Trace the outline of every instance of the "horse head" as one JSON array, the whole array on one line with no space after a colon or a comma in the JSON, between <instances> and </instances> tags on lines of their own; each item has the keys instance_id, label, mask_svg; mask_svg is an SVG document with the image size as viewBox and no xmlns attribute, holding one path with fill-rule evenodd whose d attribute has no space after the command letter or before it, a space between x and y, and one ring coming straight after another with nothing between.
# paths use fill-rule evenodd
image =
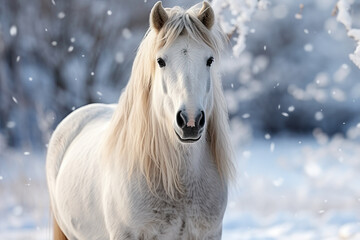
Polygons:
<instances>
[{"instance_id":1,"label":"horse head","mask_svg":"<svg viewBox=\"0 0 360 240\"><path fill-rule=\"evenodd\" d=\"M211 29L214 23L214 13L209 3L203 2L202 8L194 14L189 14L186 12L182 14L172 14L170 9L166 10L163 8L161 2L157 2L153 8L150 15L150 24L151 30L157 34L157 41L159 46L152 59L155 63L154 72L154 77L152 85L152 101L158 118L164 118L171 124L174 131L181 143L190 143L198 141L206 129L207 118L210 116L213 105L213 88L212 77L214 73L213 69L216 62L217 55L210 43ZM172 34L171 31L179 31L180 28L181 32ZM177 37L172 39L173 34Z\"/></svg>"}]
</instances>

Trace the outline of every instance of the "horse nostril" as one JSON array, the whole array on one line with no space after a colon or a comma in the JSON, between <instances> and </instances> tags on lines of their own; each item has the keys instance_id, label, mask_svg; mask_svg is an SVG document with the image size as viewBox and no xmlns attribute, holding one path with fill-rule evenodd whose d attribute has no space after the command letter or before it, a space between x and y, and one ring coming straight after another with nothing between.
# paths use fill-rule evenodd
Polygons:
<instances>
[{"instance_id":1,"label":"horse nostril","mask_svg":"<svg viewBox=\"0 0 360 240\"><path fill-rule=\"evenodd\" d=\"M205 123L205 114L202 110L201 112L198 122L199 120L199 126L200 128L204 127Z\"/></svg>"},{"instance_id":2,"label":"horse nostril","mask_svg":"<svg viewBox=\"0 0 360 240\"><path fill-rule=\"evenodd\" d=\"M187 118L183 112L181 111L179 111L176 116L176 121L178 125L181 129L185 127L187 122Z\"/></svg>"}]
</instances>

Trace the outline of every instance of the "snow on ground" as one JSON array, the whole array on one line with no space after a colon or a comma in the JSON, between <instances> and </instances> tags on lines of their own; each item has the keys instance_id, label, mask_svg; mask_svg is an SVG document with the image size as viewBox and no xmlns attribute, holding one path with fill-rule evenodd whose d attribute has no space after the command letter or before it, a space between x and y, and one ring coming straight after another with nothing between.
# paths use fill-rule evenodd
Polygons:
<instances>
[{"instance_id":1,"label":"snow on ground","mask_svg":"<svg viewBox=\"0 0 360 240\"><path fill-rule=\"evenodd\" d=\"M330 139L314 130L315 137L309 136L286 136L273 138L269 136L263 139L255 139L250 143L241 147L237 152L237 159L238 170L236 187L232 187L224 220L223 239L229 240L252 239L299 239L303 240L334 239L360 239L360 160L360 142L337 135ZM5 240L32 239L36 240L51 239L50 222L50 216L44 170L45 160L44 153L38 153L7 150L0 154L0 193L2 197L0 201L0 239Z\"/></svg>"},{"instance_id":2,"label":"snow on ground","mask_svg":"<svg viewBox=\"0 0 360 240\"><path fill-rule=\"evenodd\" d=\"M359 158L360 154L360 142L347 140L340 135L335 136L331 139L318 137L318 132L314 131L317 140L311 137L287 137L265 140L256 140L246 148L239 152L237 187L231 191L228 207L224 221L224 230L223 239L299 239L304 240L309 239L360 239L360 180L359 176L360 166Z\"/></svg>"},{"instance_id":3,"label":"snow on ground","mask_svg":"<svg viewBox=\"0 0 360 240\"><path fill-rule=\"evenodd\" d=\"M0 196L2 196L0 199L0 240L39 240L52 239L49 228L50 224L49 221L50 217L49 202L45 177L45 154L8 149L0 153Z\"/></svg>"}]
</instances>

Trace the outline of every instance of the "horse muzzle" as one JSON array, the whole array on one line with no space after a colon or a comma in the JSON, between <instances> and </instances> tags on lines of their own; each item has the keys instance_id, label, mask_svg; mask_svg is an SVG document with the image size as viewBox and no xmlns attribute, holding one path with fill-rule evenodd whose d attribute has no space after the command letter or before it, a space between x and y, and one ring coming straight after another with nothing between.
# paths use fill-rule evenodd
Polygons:
<instances>
[{"instance_id":1,"label":"horse muzzle","mask_svg":"<svg viewBox=\"0 0 360 240\"><path fill-rule=\"evenodd\" d=\"M205 123L205 115L204 111L199 111L195 118L194 119L190 119L185 111L179 111L176 116L176 121L177 127L175 128L175 132L180 141L184 143L192 143L198 141L201 137L204 129Z\"/></svg>"}]
</instances>

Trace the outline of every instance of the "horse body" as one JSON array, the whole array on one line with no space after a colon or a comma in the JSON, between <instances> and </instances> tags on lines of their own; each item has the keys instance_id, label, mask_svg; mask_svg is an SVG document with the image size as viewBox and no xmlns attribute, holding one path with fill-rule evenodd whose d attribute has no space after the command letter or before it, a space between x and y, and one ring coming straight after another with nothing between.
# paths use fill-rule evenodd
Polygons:
<instances>
[{"instance_id":1,"label":"horse body","mask_svg":"<svg viewBox=\"0 0 360 240\"><path fill-rule=\"evenodd\" d=\"M100 104L95 104L81 108L69 115L54 133L50 147L56 147L55 143L61 145L67 145L62 158L48 158L47 172L57 171L49 168L60 165L56 178L49 180L49 185L52 190L51 206L59 225L69 239L142 239L154 239L209 239L218 239L221 234L221 223L226 204L226 188L222 184L205 139L189 146L183 160L185 164L182 170L183 181L186 193L179 201L166 197L166 192L158 190L157 194L165 199L154 196L150 191L144 179L138 184L127 184L138 179L129 180L125 169L102 163L99 141L104 137L104 133L109 123L113 107ZM75 138L69 139L70 136L59 135L69 124L82 126L77 131ZM87 120L85 125L78 122ZM86 111L86 119L78 116L83 116Z\"/></svg>"},{"instance_id":2,"label":"horse body","mask_svg":"<svg viewBox=\"0 0 360 240\"><path fill-rule=\"evenodd\" d=\"M135 59L131 78L117 105L93 104L81 108L75 111L62 121L54 132L49 144L46 170L52 209L55 220L63 233L69 239L221 239L222 222L227 200L227 182L231 171L230 146L227 134L227 114L220 82L214 66L210 68L221 40L210 31L214 16L209 4L205 2L201 10L163 9L159 1L153 8L150 18L151 30L146 34Z\"/></svg>"}]
</instances>

